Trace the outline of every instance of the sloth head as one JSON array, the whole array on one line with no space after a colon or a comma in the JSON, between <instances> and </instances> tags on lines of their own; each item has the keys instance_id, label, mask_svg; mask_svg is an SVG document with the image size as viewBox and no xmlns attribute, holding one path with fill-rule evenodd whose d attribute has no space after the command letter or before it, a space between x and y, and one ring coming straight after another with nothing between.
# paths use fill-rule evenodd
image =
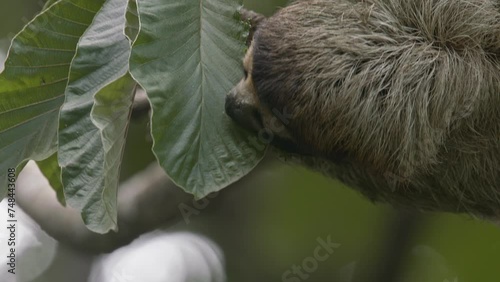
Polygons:
<instances>
[{"instance_id":1,"label":"sloth head","mask_svg":"<svg viewBox=\"0 0 500 282\"><path fill-rule=\"evenodd\" d=\"M290 122L291 117L286 107L278 108L274 107L261 98L258 94L254 80L253 63L254 65L254 43L252 43L243 60L244 76L240 81L230 92L226 97L226 102L225 106L226 112L231 118L241 126L253 131L267 134L273 145L288 152L306 155L312 154L312 149L303 144L298 142L292 134L288 126Z\"/></svg>"}]
</instances>

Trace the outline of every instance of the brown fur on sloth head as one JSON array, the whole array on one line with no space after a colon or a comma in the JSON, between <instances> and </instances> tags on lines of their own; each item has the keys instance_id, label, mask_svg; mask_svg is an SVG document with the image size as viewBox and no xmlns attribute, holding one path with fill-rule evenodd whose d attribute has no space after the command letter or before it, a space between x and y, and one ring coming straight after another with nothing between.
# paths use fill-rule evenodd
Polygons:
<instances>
[{"instance_id":1,"label":"brown fur on sloth head","mask_svg":"<svg viewBox=\"0 0 500 282\"><path fill-rule=\"evenodd\" d=\"M374 200L383 200L398 205L428 210L462 211L485 216L498 216L500 210L500 1L488 0L329 0L299 1L283 9L259 25L244 61L245 77L226 97L226 111L237 123L254 130L265 128L273 132L276 146L295 155L300 162L346 182Z\"/></svg>"}]
</instances>

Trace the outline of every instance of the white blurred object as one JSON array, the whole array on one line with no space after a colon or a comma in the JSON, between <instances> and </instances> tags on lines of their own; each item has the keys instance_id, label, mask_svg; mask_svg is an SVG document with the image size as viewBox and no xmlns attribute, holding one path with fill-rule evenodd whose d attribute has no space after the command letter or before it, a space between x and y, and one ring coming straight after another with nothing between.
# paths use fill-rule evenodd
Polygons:
<instances>
[{"instance_id":1,"label":"white blurred object","mask_svg":"<svg viewBox=\"0 0 500 282\"><path fill-rule=\"evenodd\" d=\"M197 235L185 232L171 233L156 231L141 236L130 244L119 249L107 255L103 255L95 261L88 282L170 282L192 282L196 281L211 282L221 282L226 280L224 269L224 260L221 249L208 239Z\"/></svg>"},{"instance_id":2,"label":"white blurred object","mask_svg":"<svg viewBox=\"0 0 500 282\"><path fill-rule=\"evenodd\" d=\"M42 274L50 265L54 258L58 244L56 240L49 236L41 229L39 225L35 222L17 206L15 208L15 213L17 221L16 226L16 236L15 255L16 261L15 270L16 274L13 275L7 272L10 267L7 265L8 259L6 256L10 253L11 246L8 246L7 241L10 237L10 233L6 225L8 225L7 219L8 202L5 198L0 204L0 222L2 226L0 230L0 281L5 282L15 281L20 282L30 281Z\"/></svg>"}]
</instances>

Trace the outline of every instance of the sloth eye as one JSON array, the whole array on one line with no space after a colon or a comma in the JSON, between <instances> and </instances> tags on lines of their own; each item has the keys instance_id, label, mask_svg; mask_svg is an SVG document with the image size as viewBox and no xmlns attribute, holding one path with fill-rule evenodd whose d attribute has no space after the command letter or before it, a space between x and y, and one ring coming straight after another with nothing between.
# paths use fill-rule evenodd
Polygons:
<instances>
[{"instance_id":1,"label":"sloth eye","mask_svg":"<svg viewBox=\"0 0 500 282\"><path fill-rule=\"evenodd\" d=\"M247 79L248 77L248 72L245 68L244 70L244 78Z\"/></svg>"}]
</instances>

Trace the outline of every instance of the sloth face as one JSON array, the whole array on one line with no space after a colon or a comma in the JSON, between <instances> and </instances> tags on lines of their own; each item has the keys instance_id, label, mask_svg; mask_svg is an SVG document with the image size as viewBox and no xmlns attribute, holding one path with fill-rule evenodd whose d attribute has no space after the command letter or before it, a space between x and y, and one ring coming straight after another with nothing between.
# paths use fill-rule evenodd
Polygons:
<instances>
[{"instance_id":1,"label":"sloth face","mask_svg":"<svg viewBox=\"0 0 500 282\"><path fill-rule=\"evenodd\" d=\"M252 45L243 59L244 71L244 76L236 86L230 91L226 97L225 106L226 113L237 123L241 126L252 131L258 131L264 128L261 110L259 108L260 102L255 89L252 78L252 70L253 48Z\"/></svg>"},{"instance_id":2,"label":"sloth face","mask_svg":"<svg viewBox=\"0 0 500 282\"><path fill-rule=\"evenodd\" d=\"M236 123L245 128L259 134L259 136L264 135L266 140L270 140L271 144L287 152L308 155L311 153L300 146L299 146L286 126L289 122L290 115L286 112L271 108L260 100L255 87L252 74L253 68L253 55L254 49L252 43L243 60L244 76L241 80L226 96L225 107L226 114L232 118Z\"/></svg>"}]
</instances>

